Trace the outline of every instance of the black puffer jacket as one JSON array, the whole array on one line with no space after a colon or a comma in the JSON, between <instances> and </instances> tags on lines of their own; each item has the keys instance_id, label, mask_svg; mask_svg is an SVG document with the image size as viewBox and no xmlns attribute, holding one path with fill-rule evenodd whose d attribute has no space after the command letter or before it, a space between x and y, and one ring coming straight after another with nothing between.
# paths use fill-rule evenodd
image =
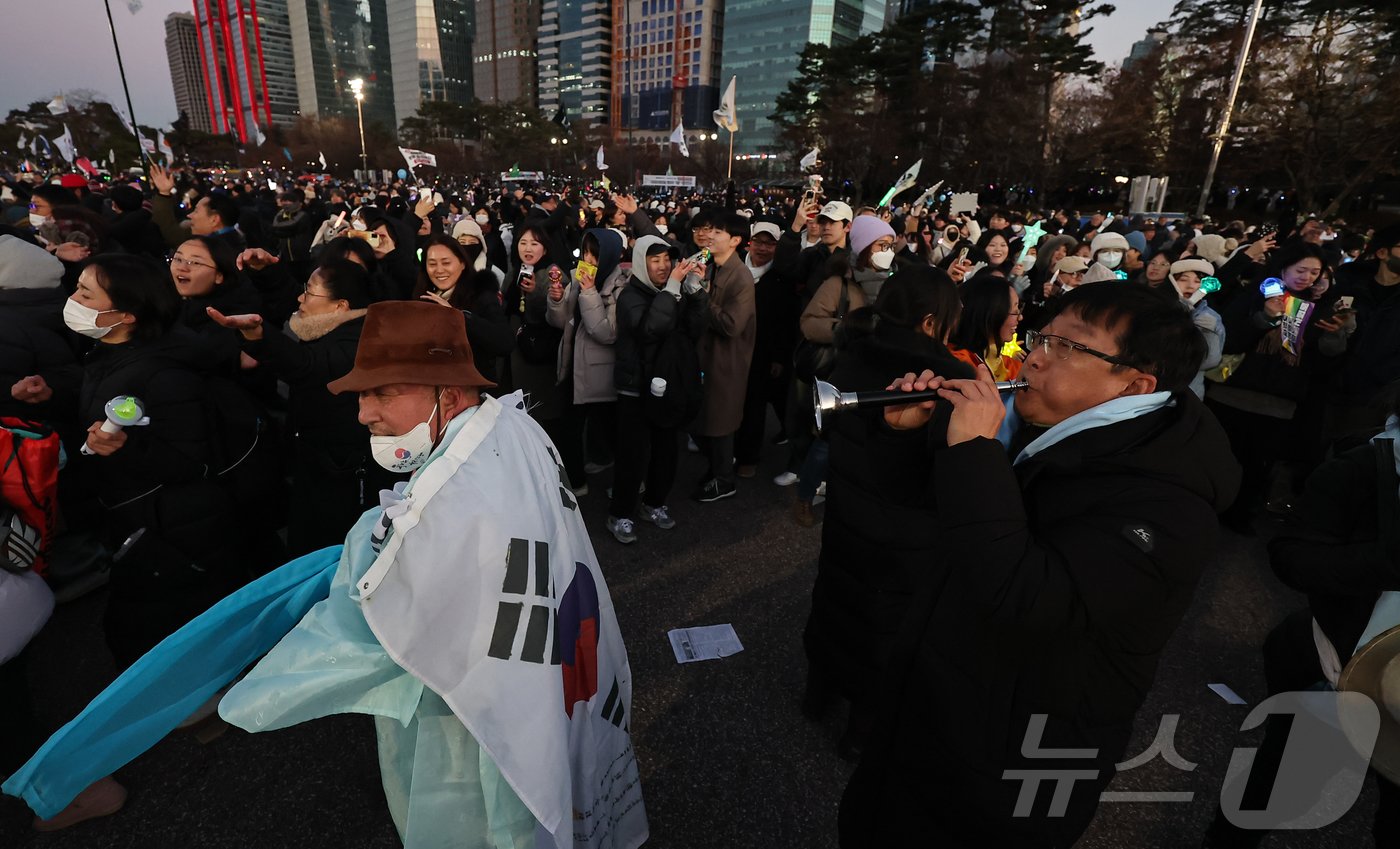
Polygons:
<instances>
[{"instance_id":1,"label":"black puffer jacket","mask_svg":"<svg viewBox=\"0 0 1400 849\"><path fill-rule=\"evenodd\" d=\"M933 455L923 450L924 434L895 432L884 425L880 409L846 412L823 421L823 430L831 448L821 550L811 612L803 638L809 660L830 684L851 699L872 693L896 636L905 609L917 587L939 564L937 535L930 531L936 512L931 488ZM846 338L831 377L832 384L850 392L885 388L895 378L927 369L951 378L973 377L971 368L953 358L941 343L917 331L878 322L873 331ZM930 426L941 433L946 426L946 411Z\"/></svg>"},{"instance_id":2,"label":"black puffer jacket","mask_svg":"<svg viewBox=\"0 0 1400 849\"><path fill-rule=\"evenodd\" d=\"M693 296L683 296L680 301L649 283L638 279L634 273L619 294L616 307L617 337L614 347L616 358L614 369L615 387L619 393L638 396L646 389L643 385L656 352L662 341L672 333L681 332L697 342L705 327L708 299L703 293Z\"/></svg>"},{"instance_id":3,"label":"black puffer jacket","mask_svg":"<svg viewBox=\"0 0 1400 849\"><path fill-rule=\"evenodd\" d=\"M261 314L262 302L256 289L246 280L240 278L216 286L209 295L185 298L181 305L181 323L196 334L208 353L207 360L216 363L220 371L232 375L237 374L239 367L240 337L239 332L219 325L207 314L207 308L212 307L227 316L246 314Z\"/></svg>"},{"instance_id":4,"label":"black puffer jacket","mask_svg":"<svg viewBox=\"0 0 1400 849\"><path fill-rule=\"evenodd\" d=\"M1069 847L1089 823L1101 793L1125 752L1134 719L1153 681L1161 652L1185 614L1201 571L1211 560L1217 537L1216 514L1234 499L1240 475L1221 427L1193 394L1176 393L1173 406L1068 436L1014 467L999 442L981 437L940 451L933 474L938 556L928 566L945 570L946 580L932 583L911 606L891 669L888 712L846 792L841 813L843 837L862 833L865 845ZM1022 783L1002 777L1005 770L1093 770L1095 778L1073 781L1067 816L1050 818L1041 798L1027 817L1012 817ZM1040 748L1096 750L1094 758L1025 758L1021 753L1033 716L1046 716Z\"/></svg>"},{"instance_id":5,"label":"black puffer jacket","mask_svg":"<svg viewBox=\"0 0 1400 849\"><path fill-rule=\"evenodd\" d=\"M66 295L61 288L27 289L9 289L0 287L0 415L43 420L55 424L68 424L76 414L78 390L82 379L82 370L78 362L78 336L67 329L61 317ZM9 390L18 380L31 375L42 376L53 391L53 397L45 403L31 404L14 400Z\"/></svg>"},{"instance_id":6,"label":"black puffer jacket","mask_svg":"<svg viewBox=\"0 0 1400 849\"><path fill-rule=\"evenodd\" d=\"M78 421L85 426L105 420L104 404L116 396L133 395L143 401L150 425L126 428L127 442L112 455L77 458L94 468L102 502L108 509L105 534L110 544L118 544L136 529L143 527L188 559L198 562L213 555L223 560L236 543L232 501L223 487L208 474L212 456L210 415L200 364L208 365L207 354L192 331L176 325L164 338L149 343L135 340L120 344L98 344L85 360Z\"/></svg>"}]
</instances>

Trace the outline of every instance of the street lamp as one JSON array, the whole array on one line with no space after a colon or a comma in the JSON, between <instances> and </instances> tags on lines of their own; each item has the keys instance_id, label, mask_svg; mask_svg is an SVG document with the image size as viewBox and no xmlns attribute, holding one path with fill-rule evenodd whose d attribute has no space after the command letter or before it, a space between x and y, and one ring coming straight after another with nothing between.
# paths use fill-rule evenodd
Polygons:
<instances>
[{"instance_id":1,"label":"street lamp","mask_svg":"<svg viewBox=\"0 0 1400 849\"><path fill-rule=\"evenodd\" d=\"M364 131L362 106L364 97L363 91L364 79L356 77L347 81L350 87L357 104L357 113L361 147L362 171L367 172L367 156Z\"/></svg>"}]
</instances>

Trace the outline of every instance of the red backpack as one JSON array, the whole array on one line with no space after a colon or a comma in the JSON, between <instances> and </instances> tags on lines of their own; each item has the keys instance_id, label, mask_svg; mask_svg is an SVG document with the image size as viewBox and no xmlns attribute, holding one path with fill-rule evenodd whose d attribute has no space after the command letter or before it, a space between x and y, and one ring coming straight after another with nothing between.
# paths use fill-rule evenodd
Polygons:
<instances>
[{"instance_id":1,"label":"red backpack","mask_svg":"<svg viewBox=\"0 0 1400 849\"><path fill-rule=\"evenodd\" d=\"M47 566L47 558L54 532L60 448L59 436L47 425L16 418L0 417L0 568L17 573L31 570L42 575Z\"/></svg>"}]
</instances>

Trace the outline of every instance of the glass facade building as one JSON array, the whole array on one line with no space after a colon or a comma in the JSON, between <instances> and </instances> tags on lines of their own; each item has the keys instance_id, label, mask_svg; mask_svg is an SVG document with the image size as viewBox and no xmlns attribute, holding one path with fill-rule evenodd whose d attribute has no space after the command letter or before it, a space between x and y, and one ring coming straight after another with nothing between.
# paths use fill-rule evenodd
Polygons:
<instances>
[{"instance_id":1,"label":"glass facade building","mask_svg":"<svg viewBox=\"0 0 1400 849\"><path fill-rule=\"evenodd\" d=\"M594 123L606 124L609 119L609 105L612 83L612 0L545 0L542 4L538 54L539 100L541 110L551 118L560 108L571 122L584 119Z\"/></svg>"},{"instance_id":2,"label":"glass facade building","mask_svg":"<svg viewBox=\"0 0 1400 849\"><path fill-rule=\"evenodd\" d=\"M197 31L193 13L171 13L165 20L165 43L175 101L178 112L185 116L192 128L205 132L212 132L208 101L205 95L203 71L200 60Z\"/></svg>"},{"instance_id":3,"label":"glass facade building","mask_svg":"<svg viewBox=\"0 0 1400 849\"><path fill-rule=\"evenodd\" d=\"M290 54L285 21L286 0L194 0L194 20L204 96L207 104L211 132L232 133L243 143L255 139L258 129L275 123L288 124L296 118L297 102L291 96L287 59Z\"/></svg>"},{"instance_id":4,"label":"glass facade building","mask_svg":"<svg viewBox=\"0 0 1400 849\"><path fill-rule=\"evenodd\" d=\"M614 31L623 46L614 70L616 85L621 85L621 126L644 130L672 130L678 117L688 128L713 129L713 111L717 108L722 84L720 54L726 28L725 4L716 0L627 0L623 21L614 20Z\"/></svg>"},{"instance_id":5,"label":"glass facade building","mask_svg":"<svg viewBox=\"0 0 1400 849\"><path fill-rule=\"evenodd\" d=\"M735 153L783 152L776 149L776 130L770 118L777 100L796 73L800 52L807 43L842 45L883 27L886 5L882 0L727 0L722 63L725 85L731 74L738 77L735 99L741 127L734 139Z\"/></svg>"},{"instance_id":6,"label":"glass facade building","mask_svg":"<svg viewBox=\"0 0 1400 849\"><path fill-rule=\"evenodd\" d=\"M538 104L536 60L536 38L540 23L540 0L475 0L475 37L472 43L473 78L476 97L481 101L499 103L520 101L531 107Z\"/></svg>"},{"instance_id":7,"label":"glass facade building","mask_svg":"<svg viewBox=\"0 0 1400 849\"><path fill-rule=\"evenodd\" d=\"M349 85L349 79L359 78L365 81L363 110L366 123L379 123L391 131L397 127L394 84L390 58L386 0L285 0L287 4L298 97L301 113L308 116L356 117L356 103Z\"/></svg>"},{"instance_id":8,"label":"glass facade building","mask_svg":"<svg viewBox=\"0 0 1400 849\"><path fill-rule=\"evenodd\" d=\"M473 0L387 0L390 50L396 118L400 122L413 115L424 101L470 102L474 93L471 55L475 10Z\"/></svg>"}]
</instances>

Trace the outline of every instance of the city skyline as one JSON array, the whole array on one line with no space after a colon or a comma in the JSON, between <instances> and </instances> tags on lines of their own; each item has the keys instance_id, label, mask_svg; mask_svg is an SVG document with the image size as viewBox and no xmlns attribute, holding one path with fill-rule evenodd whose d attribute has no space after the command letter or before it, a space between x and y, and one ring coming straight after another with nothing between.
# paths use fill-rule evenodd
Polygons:
<instances>
[{"instance_id":1,"label":"city skyline","mask_svg":"<svg viewBox=\"0 0 1400 849\"><path fill-rule=\"evenodd\" d=\"M0 113L23 108L33 101L46 101L57 93L87 89L124 110L125 104L106 20L99 8L65 21L65 42L82 47L69 62L53 63L40 38L18 39L6 53L0 76ZM165 50L165 17L172 12L192 12L190 0L146 0L140 12L130 15L123 2L114 3L113 14L125 64L137 121L143 125L165 127L178 117ZM1118 0L1115 14L1096 20L1089 38L1097 59L1115 69L1131 48L1157 22L1163 4L1150 0ZM42 32L51 24L52 6L26 2L6 12L16 32Z\"/></svg>"}]
</instances>

